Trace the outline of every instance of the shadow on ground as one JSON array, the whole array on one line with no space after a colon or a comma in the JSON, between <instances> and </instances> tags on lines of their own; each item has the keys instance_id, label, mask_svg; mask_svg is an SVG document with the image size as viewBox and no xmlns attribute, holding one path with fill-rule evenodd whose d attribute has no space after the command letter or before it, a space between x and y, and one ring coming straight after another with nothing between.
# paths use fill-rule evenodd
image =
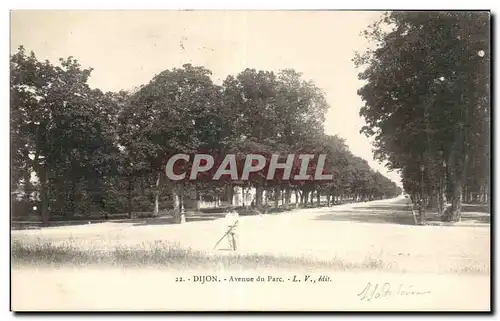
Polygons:
<instances>
[{"instance_id":1,"label":"shadow on ground","mask_svg":"<svg viewBox=\"0 0 500 321\"><path fill-rule=\"evenodd\" d=\"M140 222L135 222L134 221L133 226L160 225L164 225L175 224L173 217L162 217L160 218L141 219ZM191 216L187 215L186 218L186 222L208 221L217 219L223 217L223 215L195 215Z\"/></svg>"},{"instance_id":2,"label":"shadow on ground","mask_svg":"<svg viewBox=\"0 0 500 321\"><path fill-rule=\"evenodd\" d=\"M128 214L123 213L119 214L109 214L108 219L103 215L98 216L94 215L85 217L79 216L68 218L58 215L54 215L49 223L48 227L79 226L90 224L107 223L127 223L135 226L152 225L175 224L170 210L161 211L159 217L152 217L152 212L133 212L135 218L128 218ZM225 216L228 206L223 206L216 208L203 208L198 211L190 210L186 211L186 222L205 221L214 220ZM38 217L29 217L13 219L11 222L11 230L36 230L44 227ZM258 210L248 207L237 207L236 209L240 216L255 215L261 214ZM284 211L281 209L268 208L267 212L271 213Z\"/></svg>"},{"instance_id":3,"label":"shadow on ground","mask_svg":"<svg viewBox=\"0 0 500 321\"><path fill-rule=\"evenodd\" d=\"M317 216L313 219L316 220L332 221L343 222L373 223L399 224L402 225L413 225L413 219L410 211L404 212L396 212L388 210L387 213L381 213L379 210L377 213L369 212L364 212L353 210L346 210L348 211L336 212Z\"/></svg>"},{"instance_id":4,"label":"shadow on ground","mask_svg":"<svg viewBox=\"0 0 500 321\"><path fill-rule=\"evenodd\" d=\"M315 217L314 220L334 221L341 222L374 223L408 225L414 225L411 209L411 205L403 200L384 205L364 206L354 206L350 209L320 215ZM430 225L484 226L489 226L490 218L489 206L480 204L463 204L462 211L461 222L457 223L442 222L440 217L434 210L428 210L426 217L426 222Z\"/></svg>"},{"instance_id":5,"label":"shadow on ground","mask_svg":"<svg viewBox=\"0 0 500 321\"><path fill-rule=\"evenodd\" d=\"M491 222L491 216L489 213L475 212L462 212L461 218L461 222L457 224L459 224L462 226L472 226L489 225ZM433 213L427 220L431 222L436 222L440 221L440 216L437 215L437 213Z\"/></svg>"},{"instance_id":6,"label":"shadow on ground","mask_svg":"<svg viewBox=\"0 0 500 321\"><path fill-rule=\"evenodd\" d=\"M122 223L131 224L134 226L159 225L166 225L175 224L173 216L161 216L163 217L147 218L121 219L112 219L106 220L101 218L99 219L83 219L72 221L56 221L50 222L48 227L78 226L91 224L110 223L120 224ZM224 213L217 214L213 213L211 214L198 214L186 215L186 222L206 221L213 220L224 217ZM45 228L38 222L11 222L11 230L28 230L26 229L35 230Z\"/></svg>"},{"instance_id":7,"label":"shadow on ground","mask_svg":"<svg viewBox=\"0 0 500 321\"><path fill-rule=\"evenodd\" d=\"M462 222L470 222L487 224L491 223L490 216L490 214L480 213L482 215L471 215L468 213L463 213L462 216Z\"/></svg>"},{"instance_id":8,"label":"shadow on ground","mask_svg":"<svg viewBox=\"0 0 500 321\"><path fill-rule=\"evenodd\" d=\"M462 211L465 213L469 212L473 212L490 213L490 205L488 204L462 204Z\"/></svg>"},{"instance_id":9,"label":"shadow on ground","mask_svg":"<svg viewBox=\"0 0 500 321\"><path fill-rule=\"evenodd\" d=\"M400 204L394 204L396 205L378 206L358 206L352 207L352 209L361 210L366 211L364 210L379 211L393 211L391 212L398 211L409 211L410 209L410 205Z\"/></svg>"}]
</instances>

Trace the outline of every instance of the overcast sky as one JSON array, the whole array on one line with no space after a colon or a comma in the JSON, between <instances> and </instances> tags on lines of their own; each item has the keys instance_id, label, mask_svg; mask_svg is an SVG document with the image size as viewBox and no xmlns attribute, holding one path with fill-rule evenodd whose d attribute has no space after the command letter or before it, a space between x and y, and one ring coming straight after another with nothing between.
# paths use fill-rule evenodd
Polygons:
<instances>
[{"instance_id":1,"label":"overcast sky","mask_svg":"<svg viewBox=\"0 0 500 321\"><path fill-rule=\"evenodd\" d=\"M74 56L85 67L94 68L89 84L104 91L128 89L147 83L153 76L163 70L178 67L185 63L204 66L213 72L213 80L219 84L228 74L235 74L247 68L277 71L286 68L292 68L303 73L305 79L311 79L326 92L330 108L326 118L325 128L328 134L336 134L345 139L354 154L367 160L371 166L393 180L400 185L400 176L394 172L389 172L380 164L373 160L372 147L368 139L358 132L364 123L358 112L363 103L357 93L362 84L357 78L357 72L351 60L356 50L367 48L367 43L359 34L365 27L378 18L380 12L288 11L129 11L62 11L22 12L18 11L11 14L11 52L16 51L19 45L34 51L39 60L48 59L56 64L58 57Z\"/></svg>"}]
</instances>

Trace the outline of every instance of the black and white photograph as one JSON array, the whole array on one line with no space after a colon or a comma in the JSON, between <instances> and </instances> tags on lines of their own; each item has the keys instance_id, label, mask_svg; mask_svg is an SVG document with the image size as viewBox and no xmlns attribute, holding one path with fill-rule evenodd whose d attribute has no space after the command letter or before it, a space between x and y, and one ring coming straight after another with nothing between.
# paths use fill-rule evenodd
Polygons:
<instances>
[{"instance_id":1,"label":"black and white photograph","mask_svg":"<svg viewBox=\"0 0 500 321\"><path fill-rule=\"evenodd\" d=\"M10 310L15 312L98 311L194 311L465 312L491 312L492 282L491 179L492 135L491 102L491 11L225 10L10 10Z\"/></svg>"}]
</instances>

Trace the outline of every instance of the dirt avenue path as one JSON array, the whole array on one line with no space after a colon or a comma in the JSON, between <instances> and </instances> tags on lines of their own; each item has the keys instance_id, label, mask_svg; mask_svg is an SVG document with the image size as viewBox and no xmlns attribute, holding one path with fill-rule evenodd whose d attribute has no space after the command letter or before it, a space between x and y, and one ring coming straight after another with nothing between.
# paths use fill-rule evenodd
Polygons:
<instances>
[{"instance_id":1,"label":"dirt avenue path","mask_svg":"<svg viewBox=\"0 0 500 321\"><path fill-rule=\"evenodd\" d=\"M107 269L82 271L66 268L56 271L27 267L14 269L12 273L13 309L197 309L306 309L329 310L473 309L488 310L489 306L490 224L465 222L454 226L413 226L406 199L400 197L396 199L299 210L284 214L240 217L238 232L238 254L263 254L313 258L319 260L339 260L346 263L375 264L381 268L362 271L324 271L331 279L330 285L319 285L315 288L286 283L219 284L175 283L175 277L204 274L234 273L226 271L163 271L144 269L130 271ZM161 240L177 243L181 246L216 254L233 255L225 241L214 251L213 246L226 229L225 222L221 220L190 222L183 225L157 224L107 223L11 232L14 239L33 242L40 238L54 243L67 241L70 237L77 243L89 247L108 248L118 245L133 245ZM369 282L373 285L378 282L391 284L391 297L384 300L361 300L359 294ZM313 272L304 270L286 271L278 267L260 271L238 271L239 275L277 274L292 279L292 274L302 275ZM401 286L432 292L425 295L398 295Z\"/></svg>"}]
</instances>

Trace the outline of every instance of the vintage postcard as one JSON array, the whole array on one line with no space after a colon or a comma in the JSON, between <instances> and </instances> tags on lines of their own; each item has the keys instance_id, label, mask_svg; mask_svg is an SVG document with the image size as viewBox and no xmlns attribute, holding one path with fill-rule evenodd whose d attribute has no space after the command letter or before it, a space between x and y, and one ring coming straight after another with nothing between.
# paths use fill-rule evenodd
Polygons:
<instances>
[{"instance_id":1,"label":"vintage postcard","mask_svg":"<svg viewBox=\"0 0 500 321\"><path fill-rule=\"evenodd\" d=\"M490 11L162 11L11 11L10 92L11 311L491 311L490 146Z\"/></svg>"}]
</instances>

